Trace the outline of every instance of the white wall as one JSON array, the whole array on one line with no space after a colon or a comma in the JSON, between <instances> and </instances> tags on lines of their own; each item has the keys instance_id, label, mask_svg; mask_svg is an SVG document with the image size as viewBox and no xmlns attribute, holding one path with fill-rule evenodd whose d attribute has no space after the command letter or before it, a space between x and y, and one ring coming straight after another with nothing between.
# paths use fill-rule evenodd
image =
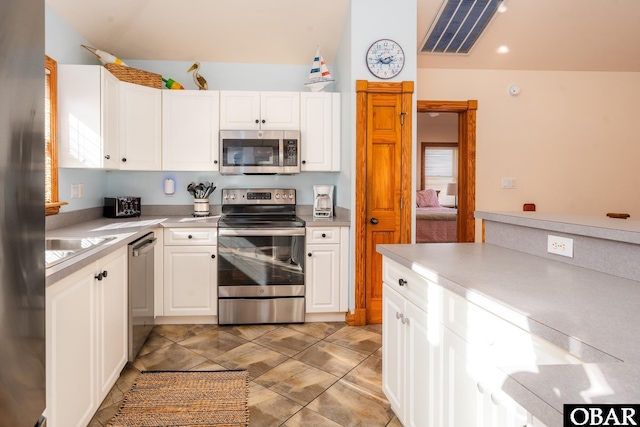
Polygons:
<instances>
[{"instance_id":1,"label":"white wall","mask_svg":"<svg viewBox=\"0 0 640 427\"><path fill-rule=\"evenodd\" d=\"M523 203L535 203L538 211L604 216L608 212L626 212L636 219L640 218L640 177L637 164L640 157L640 145L637 134L637 99L640 92L640 73L588 72L565 72L420 69L418 99L478 100L477 123L477 147L476 206L478 210L521 211ZM516 190L501 189L501 177L516 177ZM521 86L520 96L512 97L506 90L511 83ZM480 239L479 223L475 239Z\"/></svg>"}]
</instances>

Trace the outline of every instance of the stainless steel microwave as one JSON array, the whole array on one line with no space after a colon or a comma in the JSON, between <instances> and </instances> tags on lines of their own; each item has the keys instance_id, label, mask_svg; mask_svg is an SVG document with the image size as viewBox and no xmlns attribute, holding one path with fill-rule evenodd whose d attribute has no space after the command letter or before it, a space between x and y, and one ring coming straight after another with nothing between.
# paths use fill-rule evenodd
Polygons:
<instances>
[{"instance_id":1,"label":"stainless steel microwave","mask_svg":"<svg viewBox=\"0 0 640 427\"><path fill-rule=\"evenodd\" d=\"M294 174L300 172L300 131L281 131L270 130L258 131L248 131L232 130L230 131L220 131L220 173L225 174Z\"/></svg>"}]
</instances>

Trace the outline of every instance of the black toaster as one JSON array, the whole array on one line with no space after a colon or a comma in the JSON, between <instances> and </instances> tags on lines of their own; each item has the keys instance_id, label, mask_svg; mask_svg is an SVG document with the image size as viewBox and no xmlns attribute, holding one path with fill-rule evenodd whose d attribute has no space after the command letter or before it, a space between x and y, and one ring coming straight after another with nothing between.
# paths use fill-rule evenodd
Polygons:
<instances>
[{"instance_id":1,"label":"black toaster","mask_svg":"<svg viewBox=\"0 0 640 427\"><path fill-rule=\"evenodd\" d=\"M141 215L141 197L122 196L120 197L105 197L104 201L103 216L111 218L135 217Z\"/></svg>"}]
</instances>

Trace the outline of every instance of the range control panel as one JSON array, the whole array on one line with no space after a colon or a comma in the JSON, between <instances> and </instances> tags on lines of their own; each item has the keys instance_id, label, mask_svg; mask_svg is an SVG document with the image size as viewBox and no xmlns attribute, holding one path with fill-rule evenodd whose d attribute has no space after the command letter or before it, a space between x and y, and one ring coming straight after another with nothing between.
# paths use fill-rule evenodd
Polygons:
<instances>
[{"instance_id":1,"label":"range control panel","mask_svg":"<svg viewBox=\"0 0 640 427\"><path fill-rule=\"evenodd\" d=\"M222 205L259 205L263 204L276 205L296 205L296 189L222 189Z\"/></svg>"}]
</instances>

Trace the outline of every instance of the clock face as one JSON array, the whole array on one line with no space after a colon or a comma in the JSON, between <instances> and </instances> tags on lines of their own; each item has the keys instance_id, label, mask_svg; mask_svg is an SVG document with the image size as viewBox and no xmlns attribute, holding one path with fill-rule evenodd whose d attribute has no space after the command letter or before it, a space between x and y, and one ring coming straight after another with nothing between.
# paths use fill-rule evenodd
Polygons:
<instances>
[{"instance_id":1,"label":"clock face","mask_svg":"<svg viewBox=\"0 0 640 427\"><path fill-rule=\"evenodd\" d=\"M394 41L387 39L382 39L373 43L367 52L366 59L367 65L371 73L378 78L387 79L392 78L401 72L405 59L403 49Z\"/></svg>"}]
</instances>

